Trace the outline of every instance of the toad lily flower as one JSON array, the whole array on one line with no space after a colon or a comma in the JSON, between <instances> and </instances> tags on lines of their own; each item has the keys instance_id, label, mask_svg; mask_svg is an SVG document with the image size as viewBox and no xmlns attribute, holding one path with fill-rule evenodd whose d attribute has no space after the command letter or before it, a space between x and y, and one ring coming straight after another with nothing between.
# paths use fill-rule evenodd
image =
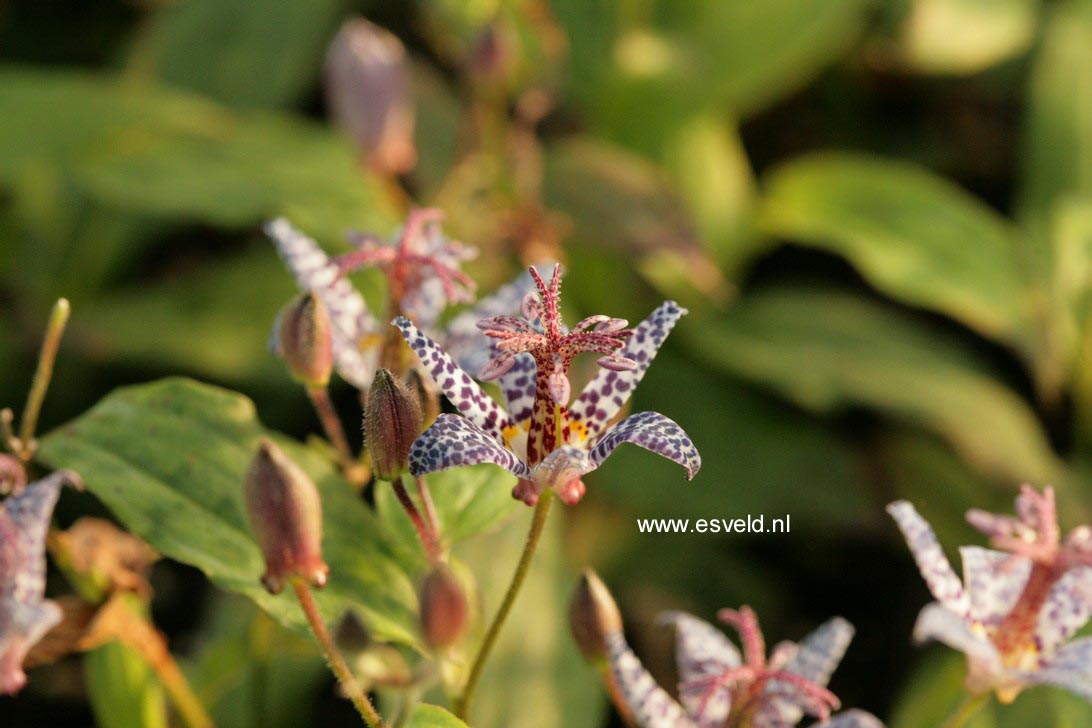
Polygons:
<instances>
[{"instance_id":1,"label":"toad lily flower","mask_svg":"<svg viewBox=\"0 0 1092 728\"><path fill-rule=\"evenodd\" d=\"M81 487L80 477L70 471L59 471L27 486L18 494L9 497L0 504L0 695L18 692L27 683L22 664L27 653L62 617L61 609L54 603L44 599L46 564L45 554L46 536L50 519L62 485L66 483Z\"/></svg>"},{"instance_id":2,"label":"toad lily flower","mask_svg":"<svg viewBox=\"0 0 1092 728\"><path fill-rule=\"evenodd\" d=\"M831 619L799 643L779 642L767 660L764 639L754 612L746 605L739 610L721 609L719 619L738 630L744 654L719 630L701 619L679 611L662 614L660 622L675 627L680 703L676 701L656 683L627 644L621 629L605 636L614 677L625 702L641 728L703 728L747 726L766 728L792 728L806 715L818 716L822 725L834 728L883 728L879 720L864 711L851 710L831 718L829 714L840 706L838 698L825 687L847 648L854 631L852 625L840 618Z\"/></svg>"},{"instance_id":3,"label":"toad lily flower","mask_svg":"<svg viewBox=\"0 0 1092 728\"><path fill-rule=\"evenodd\" d=\"M1011 702L1024 688L1038 683L1063 687L1092 702L1092 637L1068 641L1092 617L1092 530L1083 525L1061 540L1052 488L1040 494L1025 485L1016 501L1017 518L972 510L967 513L968 522L991 537L991 543L1004 551L968 546L960 548L964 574L962 583L946 559L932 529L908 502L900 501L887 507L899 526L930 590L937 601L923 608L914 630L917 641L936 639L965 653L968 661L967 689L974 694L994 690L1001 702Z\"/></svg>"},{"instance_id":4,"label":"toad lily flower","mask_svg":"<svg viewBox=\"0 0 1092 728\"><path fill-rule=\"evenodd\" d=\"M313 291L325 304L332 322L333 355L339 375L360 390L367 390L378 367L384 346L384 329L354 286L344 277L347 272L369 264L379 267L387 277L392 314L405 314L442 341L461 364L472 369L484 365L489 351L481 345L475 323L483 317L515 312L532 282L526 274L484 299L473 308L454 317L442 331L436 331L438 318L447 304L473 301L474 283L458 267L477 252L446 237L439 228L440 212L428 209L412 211L396 240L389 245L373 235L353 235L357 249L332 260L315 241L294 228L283 217L272 221L264 228L302 291ZM276 324L272 348L279 350Z\"/></svg>"},{"instance_id":5,"label":"toad lily flower","mask_svg":"<svg viewBox=\"0 0 1092 728\"><path fill-rule=\"evenodd\" d=\"M394 322L441 390L463 415L444 414L418 439L410 453L410 470L416 475L485 462L498 464L522 479L512 494L532 506L546 489L554 489L566 504L577 504L586 490L581 477L597 467L620 445L629 441L684 466L689 480L699 471L701 460L695 446L677 423L656 412L641 412L609 426L643 376L665 337L685 310L673 302L665 302L634 330L626 329L624 321L603 316L589 317L566 333L558 315L559 268L548 286L532 267L531 272L538 289L523 298L522 319L512 316L492 317L478 323L488 336L496 339L494 358L483 367L485 378L497 378L508 405L508 412L495 402L449 354L404 317ZM568 409L568 366L574 356L583 351L599 352L602 369Z\"/></svg>"}]
</instances>

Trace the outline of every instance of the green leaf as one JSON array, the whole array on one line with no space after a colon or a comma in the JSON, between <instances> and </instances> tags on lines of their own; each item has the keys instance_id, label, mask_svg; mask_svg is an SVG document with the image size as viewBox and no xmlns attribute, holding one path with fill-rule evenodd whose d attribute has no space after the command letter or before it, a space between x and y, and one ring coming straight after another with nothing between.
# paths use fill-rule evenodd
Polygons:
<instances>
[{"instance_id":1,"label":"green leaf","mask_svg":"<svg viewBox=\"0 0 1092 728\"><path fill-rule=\"evenodd\" d=\"M997 380L975 354L955 340L900 313L843 292L818 288L771 288L745 297L721 320L680 327L696 355L714 367L767 384L804 407L823 412L854 406L871 407L941 434L969 461L987 473L1017 482L1058 482L1064 470L1027 402Z\"/></svg>"},{"instance_id":2,"label":"green leaf","mask_svg":"<svg viewBox=\"0 0 1092 728\"><path fill-rule=\"evenodd\" d=\"M405 724L406 728L466 728L466 724L444 709L434 705L421 704L416 707Z\"/></svg>"},{"instance_id":3,"label":"green leaf","mask_svg":"<svg viewBox=\"0 0 1092 728\"><path fill-rule=\"evenodd\" d=\"M496 528L522 505L512 497L511 492L516 482L516 478L497 466L485 464L430 474L425 479L436 508L442 540L447 546ZM410 556L424 562L426 555L409 518L398 501L390 483L377 482L375 489L376 510L379 518ZM406 489L420 508L420 501L412 478L406 476Z\"/></svg>"},{"instance_id":4,"label":"green leaf","mask_svg":"<svg viewBox=\"0 0 1092 728\"><path fill-rule=\"evenodd\" d=\"M1072 196L1084 196L1092 192L1092 134L1092 3L1087 0L1071 0L1055 4L1051 9L1040 49L1034 62L1030 85L1029 111L1026 117L1022 159L1024 163L1022 186L1017 202L1020 217L1043 242L1049 239L1055 206Z\"/></svg>"},{"instance_id":5,"label":"green leaf","mask_svg":"<svg viewBox=\"0 0 1092 728\"><path fill-rule=\"evenodd\" d=\"M570 41L570 89L580 106L587 110L594 126L614 139L656 156L667 133L680 122L692 117L693 112L726 107L737 114L750 114L804 84L847 49L859 32L870 4L867 0L707 0L681 3L668 1L629 4L618 0L561 0L552 6Z\"/></svg>"},{"instance_id":6,"label":"green leaf","mask_svg":"<svg viewBox=\"0 0 1092 728\"><path fill-rule=\"evenodd\" d=\"M760 215L761 225L768 233L845 256L875 287L902 301L942 312L989 336L1020 346L1029 322L1029 282L1022 272L1018 235L1004 220L958 187L914 165L856 155L817 154L790 162L770 174L765 181L766 192Z\"/></svg>"},{"instance_id":7,"label":"green leaf","mask_svg":"<svg viewBox=\"0 0 1092 728\"><path fill-rule=\"evenodd\" d=\"M97 725L103 728L165 728L169 725L164 692L155 674L142 657L133 649L119 642L109 642L87 653L83 661L84 674L88 694Z\"/></svg>"},{"instance_id":8,"label":"green leaf","mask_svg":"<svg viewBox=\"0 0 1092 728\"><path fill-rule=\"evenodd\" d=\"M322 495L324 511L324 556L331 569L329 585L315 595L325 619L332 621L350 607L357 608L376 637L417 646L415 590L404 565L394 556L377 519L320 455L264 430L257 418L252 401L238 394L184 379L169 379L115 391L81 417L44 437L39 458L53 468L73 468L83 476L89 489L130 529L166 556L201 569L217 586L249 596L281 624L300 629L306 628L301 610L290 594L269 595L257 581L264 569L261 553L251 537L242 502L242 477L261 437L274 436L296 462L314 478Z\"/></svg>"},{"instance_id":9,"label":"green leaf","mask_svg":"<svg viewBox=\"0 0 1092 728\"><path fill-rule=\"evenodd\" d=\"M386 229L391 218L378 183L361 168L350 145L326 128L289 116L255 112L237 114L208 101L183 92L125 84L106 76L38 71L8 67L0 69L0 185L7 186L37 168L53 165L69 170L73 184L99 202L121 210L163 217L196 220L222 226L249 226L279 214L290 216L298 226L321 238L338 240L349 227Z\"/></svg>"},{"instance_id":10,"label":"green leaf","mask_svg":"<svg viewBox=\"0 0 1092 728\"><path fill-rule=\"evenodd\" d=\"M160 79L167 84L191 90L235 107L274 107L296 102L316 83L323 53L342 8L341 0L320 0L302 3L291 0L188 0L160 6L141 28L130 54L130 71Z\"/></svg>"},{"instance_id":11,"label":"green leaf","mask_svg":"<svg viewBox=\"0 0 1092 728\"><path fill-rule=\"evenodd\" d=\"M918 72L930 74L974 74L1026 51L1035 36L1039 0L912 0L899 27L895 54L901 63Z\"/></svg>"}]
</instances>

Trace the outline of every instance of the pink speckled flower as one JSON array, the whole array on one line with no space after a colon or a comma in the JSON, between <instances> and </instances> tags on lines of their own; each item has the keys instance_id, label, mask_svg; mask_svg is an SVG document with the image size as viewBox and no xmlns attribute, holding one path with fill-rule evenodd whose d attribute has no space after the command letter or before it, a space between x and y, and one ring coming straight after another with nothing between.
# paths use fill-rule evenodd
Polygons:
<instances>
[{"instance_id":1,"label":"pink speckled flower","mask_svg":"<svg viewBox=\"0 0 1092 728\"><path fill-rule=\"evenodd\" d=\"M719 629L684 612L672 612L661 615L661 622L675 627L679 688L678 702L655 682L628 645L620 629L605 635L613 676L624 701L640 728L734 728L742 725L757 728L792 728L807 715L817 716L827 728L883 728L879 720L864 711L853 710L831 717L831 712L841 706L838 698L825 687L853 637L853 627L842 618L831 619L799 643L780 642L767 659L765 642L754 612L746 605L739 610L721 609L719 618L739 631L742 653Z\"/></svg>"},{"instance_id":2,"label":"pink speckled flower","mask_svg":"<svg viewBox=\"0 0 1092 728\"><path fill-rule=\"evenodd\" d=\"M512 495L533 506L545 490L552 489L569 505L579 502L586 489L581 477L599 466L621 443L634 443L684 466L690 479L700 469L700 455L680 425L656 412L642 412L611 424L642 377L675 322L686 312L674 302L665 302L635 329L626 329L626 322L604 316L589 317L567 332L563 327L558 310L560 273L557 268L548 286L534 269L530 270L538 290L525 296L521 308L522 316L489 317L478 324L494 342L494 356L483 368L484 377L497 379L507 403L507 411L495 402L445 350L404 317L394 321L430 376L462 415L443 414L416 442L410 454L410 469L416 475L485 462L497 464L521 478ZM568 367L574 356L585 351L600 353L600 371L569 406Z\"/></svg>"},{"instance_id":3,"label":"pink speckled flower","mask_svg":"<svg viewBox=\"0 0 1092 728\"><path fill-rule=\"evenodd\" d=\"M909 503L900 500L888 507L904 535L928 587L937 601L924 607L914 630L917 641L936 639L965 653L968 661L967 687L972 694L995 690L1000 701L1009 703L1028 685L1047 684L1063 687L1092 702L1092 638L1069 640L1092 617L1092 532L1086 525L1074 530L1063 540L1058 528L1053 490L1048 487L1041 494L1025 485L1016 501L1016 517L973 510L967 513L968 522L988 535L999 551L969 545L960 549L964 574L962 582L955 574L930 527Z\"/></svg>"},{"instance_id":4,"label":"pink speckled flower","mask_svg":"<svg viewBox=\"0 0 1092 728\"><path fill-rule=\"evenodd\" d=\"M27 679L21 665L27 653L62 617L60 607L44 598L46 565L45 542L51 515L62 485L68 483L81 488L81 479L72 471L59 471L27 486L18 493L7 498L0 506L0 694L16 693L25 685Z\"/></svg>"}]
</instances>

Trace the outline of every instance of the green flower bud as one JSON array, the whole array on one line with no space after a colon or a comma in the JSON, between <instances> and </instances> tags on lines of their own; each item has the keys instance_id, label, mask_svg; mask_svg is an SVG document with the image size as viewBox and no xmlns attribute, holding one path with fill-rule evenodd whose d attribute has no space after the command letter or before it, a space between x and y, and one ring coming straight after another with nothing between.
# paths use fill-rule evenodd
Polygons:
<instances>
[{"instance_id":1,"label":"green flower bud","mask_svg":"<svg viewBox=\"0 0 1092 728\"><path fill-rule=\"evenodd\" d=\"M327 307L314 292L307 292L296 298L281 311L279 333L280 351L293 377L306 386L314 388L326 387L334 369L332 326Z\"/></svg>"},{"instance_id":2,"label":"green flower bud","mask_svg":"<svg viewBox=\"0 0 1092 728\"><path fill-rule=\"evenodd\" d=\"M315 484L282 450L269 440L263 439L245 475L244 494L248 521L266 560L266 571L261 580L270 593L279 593L287 579L299 577L320 588L325 585L329 569L322 559L321 549L322 529L321 502Z\"/></svg>"},{"instance_id":3,"label":"green flower bud","mask_svg":"<svg viewBox=\"0 0 1092 728\"><path fill-rule=\"evenodd\" d=\"M622 630L622 620L618 607L606 586L592 569L585 569L570 604L570 625L573 637L579 649L588 661L597 661L608 658L605 640L608 634Z\"/></svg>"},{"instance_id":4,"label":"green flower bud","mask_svg":"<svg viewBox=\"0 0 1092 728\"><path fill-rule=\"evenodd\" d=\"M420 593L420 621L425 642L432 648L445 648L455 644L462 636L468 623L468 602L463 586L452 570L447 565L441 564L435 567L424 580Z\"/></svg>"},{"instance_id":5,"label":"green flower bud","mask_svg":"<svg viewBox=\"0 0 1092 728\"><path fill-rule=\"evenodd\" d=\"M403 382L395 377L387 369L380 369L376 374L368 394L365 410L364 427L365 443L372 460L373 471L377 478L388 481L397 479L405 469L412 444L420 434L422 421L420 404L417 395Z\"/></svg>"}]
</instances>

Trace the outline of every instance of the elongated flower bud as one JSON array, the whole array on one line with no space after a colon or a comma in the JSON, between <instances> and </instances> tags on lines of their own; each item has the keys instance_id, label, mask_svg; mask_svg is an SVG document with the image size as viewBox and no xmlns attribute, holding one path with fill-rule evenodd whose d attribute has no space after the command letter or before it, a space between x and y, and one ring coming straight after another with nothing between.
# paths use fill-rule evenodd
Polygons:
<instances>
[{"instance_id":1,"label":"elongated flower bud","mask_svg":"<svg viewBox=\"0 0 1092 728\"><path fill-rule=\"evenodd\" d=\"M449 647L458 641L464 633L468 619L468 607L467 598L462 585L452 570L443 563L433 569L423 582L420 595L420 617L423 636L430 647L437 648Z\"/></svg>"},{"instance_id":2,"label":"elongated flower bud","mask_svg":"<svg viewBox=\"0 0 1092 728\"><path fill-rule=\"evenodd\" d=\"M279 330L280 350L293 377L306 386L314 388L326 387L334 367L332 326L328 310L324 302L313 291L302 294L285 307L281 313Z\"/></svg>"},{"instance_id":3,"label":"elongated flower bud","mask_svg":"<svg viewBox=\"0 0 1092 728\"><path fill-rule=\"evenodd\" d=\"M312 481L282 450L269 440L263 439L246 473L244 484L244 494L248 520L266 561L266 571L261 580L270 593L279 593L287 579L299 577L320 588L325 585L329 569L322 559L321 549L322 529L321 503L317 489Z\"/></svg>"},{"instance_id":4,"label":"elongated flower bud","mask_svg":"<svg viewBox=\"0 0 1092 728\"><path fill-rule=\"evenodd\" d=\"M588 661L599 661L607 658L608 654L606 643L607 634L622 631L622 622L619 610L607 587L593 570L585 568L570 604L570 626L576 644Z\"/></svg>"},{"instance_id":5,"label":"elongated flower bud","mask_svg":"<svg viewBox=\"0 0 1092 728\"><path fill-rule=\"evenodd\" d=\"M409 67L404 46L396 36L362 18L354 18L345 22L331 44L327 54L325 72L327 99L333 119L356 142L369 166L379 173L396 174L408 171L417 163L414 139L415 112L410 89Z\"/></svg>"},{"instance_id":6,"label":"elongated flower bud","mask_svg":"<svg viewBox=\"0 0 1092 728\"><path fill-rule=\"evenodd\" d=\"M374 475L383 480L392 481L400 476L405 469L412 444L420 434L422 423L421 409L418 397L406 384L385 369L380 369L376 374L367 399L364 425L365 443L372 460Z\"/></svg>"}]
</instances>

